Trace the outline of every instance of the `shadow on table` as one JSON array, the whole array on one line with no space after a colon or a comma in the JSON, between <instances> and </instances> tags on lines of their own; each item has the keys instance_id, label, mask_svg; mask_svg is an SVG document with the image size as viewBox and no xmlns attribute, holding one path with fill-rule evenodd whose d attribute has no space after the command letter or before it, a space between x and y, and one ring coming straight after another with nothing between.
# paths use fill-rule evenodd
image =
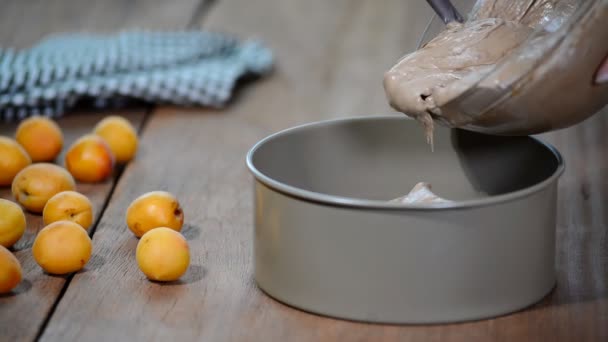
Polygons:
<instances>
[{"instance_id":1,"label":"shadow on table","mask_svg":"<svg viewBox=\"0 0 608 342\"><path fill-rule=\"evenodd\" d=\"M5 298L17 296L24 293L28 292L32 287L32 283L28 280L27 279L23 279L18 286L11 291L11 292L3 294L0 294L0 298Z\"/></svg>"},{"instance_id":2,"label":"shadow on table","mask_svg":"<svg viewBox=\"0 0 608 342\"><path fill-rule=\"evenodd\" d=\"M200 227L190 224L184 224L183 228L181 232L184 237L189 241L194 240L200 236L201 231Z\"/></svg>"},{"instance_id":3,"label":"shadow on table","mask_svg":"<svg viewBox=\"0 0 608 342\"><path fill-rule=\"evenodd\" d=\"M157 285L164 286L171 286L192 284L201 280L206 276L207 272L206 268L200 265L190 265L186 273L183 277L178 280L169 282L164 282L149 280Z\"/></svg>"},{"instance_id":4,"label":"shadow on table","mask_svg":"<svg viewBox=\"0 0 608 342\"><path fill-rule=\"evenodd\" d=\"M93 254L84 269L78 272L79 273L85 273L93 271L96 271L102 267L106 262L104 257L98 254Z\"/></svg>"}]
</instances>

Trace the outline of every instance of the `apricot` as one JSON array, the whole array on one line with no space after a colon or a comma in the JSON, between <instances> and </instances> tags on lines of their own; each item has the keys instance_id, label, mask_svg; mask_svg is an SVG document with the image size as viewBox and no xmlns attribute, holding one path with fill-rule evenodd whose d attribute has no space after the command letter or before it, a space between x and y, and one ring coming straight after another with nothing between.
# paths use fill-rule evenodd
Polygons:
<instances>
[{"instance_id":1,"label":"apricot","mask_svg":"<svg viewBox=\"0 0 608 342\"><path fill-rule=\"evenodd\" d=\"M184 219L184 215L178 200L170 193L163 191L153 191L142 195L133 201L129 206L126 213L126 221L129 228L138 238L147 232L152 229L160 227L167 227L179 232L182 227Z\"/></svg>"},{"instance_id":2,"label":"apricot","mask_svg":"<svg viewBox=\"0 0 608 342\"><path fill-rule=\"evenodd\" d=\"M21 266L18 260L6 247L0 246L0 293L8 293L20 283L22 278L22 273Z\"/></svg>"},{"instance_id":3,"label":"apricot","mask_svg":"<svg viewBox=\"0 0 608 342\"><path fill-rule=\"evenodd\" d=\"M60 275L75 272L83 268L89 260L91 255L92 247L91 239L86 232L80 225L70 221L57 221L48 225L39 232L34 242L32 249L34 259L42 269L48 273Z\"/></svg>"},{"instance_id":4,"label":"apricot","mask_svg":"<svg viewBox=\"0 0 608 342\"><path fill-rule=\"evenodd\" d=\"M15 137L18 143L22 145L29 155L33 162L49 162L54 160L59 154L63 146L63 135L58 125L52 120L48 118L39 116L35 116L22 121L17 128Z\"/></svg>"},{"instance_id":5,"label":"apricot","mask_svg":"<svg viewBox=\"0 0 608 342\"><path fill-rule=\"evenodd\" d=\"M4 199L0 199L0 245L8 248L14 245L24 234L26 226L26 218L20 206L15 203Z\"/></svg>"},{"instance_id":6,"label":"apricot","mask_svg":"<svg viewBox=\"0 0 608 342\"><path fill-rule=\"evenodd\" d=\"M129 121L122 117L118 116L108 116L99 122L95 127L93 132L104 139L107 143L114 155L117 163L125 163L133 159L137 151L138 145L138 140L136 131Z\"/></svg>"},{"instance_id":7,"label":"apricot","mask_svg":"<svg viewBox=\"0 0 608 342\"><path fill-rule=\"evenodd\" d=\"M16 175L12 184L12 193L16 200L26 209L35 213L41 213L48 200L56 194L63 191L75 189L75 182L72 176L63 168L53 164L47 163L35 163L25 168Z\"/></svg>"},{"instance_id":8,"label":"apricot","mask_svg":"<svg viewBox=\"0 0 608 342\"><path fill-rule=\"evenodd\" d=\"M89 199L84 195L74 191L64 191L55 195L49 199L43 210L43 220L45 225L58 221L67 220L78 224L86 230L91 226L94 217L92 205Z\"/></svg>"},{"instance_id":9,"label":"apricot","mask_svg":"<svg viewBox=\"0 0 608 342\"><path fill-rule=\"evenodd\" d=\"M18 144L15 140L6 137L0 136L0 186L7 186L11 184L16 174L31 163L31 159L23 147Z\"/></svg>"},{"instance_id":10,"label":"apricot","mask_svg":"<svg viewBox=\"0 0 608 342\"><path fill-rule=\"evenodd\" d=\"M178 279L187 271L190 260L189 247L185 238L178 232L170 228L165 227L161 227L149 231L143 235L137 245L136 252L136 260L141 271L150 279L156 281L173 281Z\"/></svg>"},{"instance_id":11,"label":"apricot","mask_svg":"<svg viewBox=\"0 0 608 342\"><path fill-rule=\"evenodd\" d=\"M65 157L65 164L68 171L73 175L76 180L84 182L101 182L108 178L112 173L114 162L114 156L106 142L99 136L88 134L75 141L68 150Z\"/></svg>"}]
</instances>

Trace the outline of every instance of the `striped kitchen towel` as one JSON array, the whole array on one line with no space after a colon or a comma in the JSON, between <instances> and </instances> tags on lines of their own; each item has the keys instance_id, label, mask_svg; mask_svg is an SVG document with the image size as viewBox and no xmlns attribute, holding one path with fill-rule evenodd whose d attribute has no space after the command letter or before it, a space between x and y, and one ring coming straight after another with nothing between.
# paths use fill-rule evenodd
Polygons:
<instances>
[{"instance_id":1,"label":"striped kitchen towel","mask_svg":"<svg viewBox=\"0 0 608 342\"><path fill-rule=\"evenodd\" d=\"M131 99L147 101L151 103L217 107L223 107L232 95L236 82L245 75L264 75L272 69L273 56L270 50L258 41L241 41L228 34L204 31L165 32L129 31L111 35L75 34L65 34L53 36L26 50L0 49L0 118L6 121L20 120L31 115L60 116L81 100L91 100L99 108Z\"/></svg>"}]
</instances>

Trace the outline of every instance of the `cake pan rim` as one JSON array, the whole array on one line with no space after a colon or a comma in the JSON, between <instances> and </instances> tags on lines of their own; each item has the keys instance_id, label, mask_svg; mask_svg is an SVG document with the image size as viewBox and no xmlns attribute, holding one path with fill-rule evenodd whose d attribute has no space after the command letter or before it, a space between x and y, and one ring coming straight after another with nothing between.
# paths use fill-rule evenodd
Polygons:
<instances>
[{"instance_id":1,"label":"cake pan rim","mask_svg":"<svg viewBox=\"0 0 608 342\"><path fill-rule=\"evenodd\" d=\"M310 202L331 206L363 209L412 211L445 210L477 208L509 202L522 199L546 188L558 180L565 170L564 161L559 151L552 145L534 136L526 136L552 153L558 164L553 173L542 181L524 189L484 198L431 204L411 204L393 203L385 201L355 198L331 195L302 189L276 180L264 174L254 165L253 158L257 150L262 146L272 140L301 130L338 124L344 122L386 120L414 120L405 116L391 115L377 115L373 116L359 116L315 121L298 125L270 134L253 145L246 155L246 165L256 180L273 190L294 198Z\"/></svg>"}]
</instances>

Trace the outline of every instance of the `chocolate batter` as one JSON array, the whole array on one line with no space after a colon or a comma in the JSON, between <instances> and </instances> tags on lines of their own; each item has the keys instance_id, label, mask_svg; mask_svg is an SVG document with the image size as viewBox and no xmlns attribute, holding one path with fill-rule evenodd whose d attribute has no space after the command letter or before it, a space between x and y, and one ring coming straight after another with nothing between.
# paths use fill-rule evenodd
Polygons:
<instances>
[{"instance_id":1,"label":"chocolate batter","mask_svg":"<svg viewBox=\"0 0 608 342\"><path fill-rule=\"evenodd\" d=\"M431 191L431 185L425 182L421 182L416 184L412 190L405 196L394 199L388 202L394 202L406 204L424 204L443 203L447 203L451 201L439 197Z\"/></svg>"},{"instance_id":2,"label":"chocolate batter","mask_svg":"<svg viewBox=\"0 0 608 342\"><path fill-rule=\"evenodd\" d=\"M460 127L495 134L532 134L568 126L583 120L597 111L608 102L608 84L594 84L593 80L600 64L608 54L608 0L590 0L583 2L572 0L523 0L519 1L499 0L479 0L475 6L468 21L463 24L450 22L445 30L419 50L402 58L394 67L385 74L384 85L391 106L420 121L425 128L427 139L431 145L434 120L450 127ZM574 13L578 16L577 20L568 20ZM475 94L469 91L474 86Z\"/></svg>"},{"instance_id":3,"label":"chocolate batter","mask_svg":"<svg viewBox=\"0 0 608 342\"><path fill-rule=\"evenodd\" d=\"M428 142L432 144L433 118L441 120L441 105L463 92L463 86L477 81L493 67L495 63L507 55L524 41L533 30L529 27L510 21L494 18L476 20L463 24L453 23L448 25L447 29L415 53L406 56L385 75L384 85L392 106L398 110L413 116L424 125Z\"/></svg>"}]
</instances>

